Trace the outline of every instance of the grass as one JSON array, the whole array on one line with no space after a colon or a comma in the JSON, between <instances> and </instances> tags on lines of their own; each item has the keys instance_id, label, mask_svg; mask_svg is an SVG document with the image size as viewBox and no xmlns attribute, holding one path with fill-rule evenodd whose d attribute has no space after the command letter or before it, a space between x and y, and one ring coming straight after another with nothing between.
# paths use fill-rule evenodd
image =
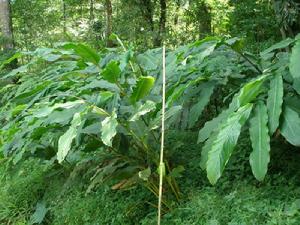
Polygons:
<instances>
[{"instance_id":1,"label":"grass","mask_svg":"<svg viewBox=\"0 0 300 225\"><path fill-rule=\"evenodd\" d=\"M222 178L215 187L210 186L204 172L199 169L200 146L194 143L190 143L185 140L196 140L196 134L176 134L170 133L168 147L167 154L175 164L185 165L185 171L178 180L184 197L179 204L174 204L173 210L164 215L162 224L169 225L195 224L206 225L255 225L259 224L274 225L296 225L300 223L300 155L298 149L286 145L280 140L271 144L273 145L271 158L270 171L264 182L260 183L253 178L248 161L250 149L249 141L246 134L242 137L236 150ZM78 175L71 181L67 172L52 168L36 159L30 159L19 164L15 167L7 167L7 162L1 160L0 165L0 173L2 177L0 181L0 224L27 224L35 210L36 203L41 201L45 202L48 211L42 224L62 225L66 224L79 225L102 224L123 225L140 224L147 225L156 224L156 209L147 203L156 201L155 197L141 186L128 191L113 191L107 186L102 186L93 192L86 195L86 188L89 183L88 179Z\"/></svg>"}]
</instances>

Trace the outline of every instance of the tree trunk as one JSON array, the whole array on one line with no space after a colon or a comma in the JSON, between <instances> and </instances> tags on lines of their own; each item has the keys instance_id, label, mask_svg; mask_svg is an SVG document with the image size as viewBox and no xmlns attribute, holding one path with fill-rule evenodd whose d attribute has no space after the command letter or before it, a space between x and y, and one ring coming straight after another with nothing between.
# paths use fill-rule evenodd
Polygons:
<instances>
[{"instance_id":1,"label":"tree trunk","mask_svg":"<svg viewBox=\"0 0 300 225\"><path fill-rule=\"evenodd\" d=\"M111 0L105 0L106 14L106 43L107 47L111 47L113 46L113 42L110 39L110 37L112 33L112 5Z\"/></svg>"},{"instance_id":2,"label":"tree trunk","mask_svg":"<svg viewBox=\"0 0 300 225\"><path fill-rule=\"evenodd\" d=\"M292 5L293 7L295 11L299 10L295 8L297 6L295 4L300 4L300 0L296 0L284 2L281 2L277 0L272 0L273 9L275 14L276 18L282 38L283 39L287 39L285 38L290 37L294 38L296 34L300 32L300 16L298 12L297 17L295 21L291 22L288 21L285 16L285 12L286 13L292 10L288 8ZM295 3L293 4L290 3Z\"/></svg>"},{"instance_id":3,"label":"tree trunk","mask_svg":"<svg viewBox=\"0 0 300 225\"><path fill-rule=\"evenodd\" d=\"M4 37L6 39L4 45L4 49L6 50L10 50L14 48L14 42L13 35L12 22L10 8L10 1L8 0L0 0L0 14L1 30Z\"/></svg>"},{"instance_id":4,"label":"tree trunk","mask_svg":"<svg viewBox=\"0 0 300 225\"><path fill-rule=\"evenodd\" d=\"M174 25L178 25L179 17L179 13L180 7L181 5L180 0L177 0L176 3L176 8L174 20Z\"/></svg>"},{"instance_id":5,"label":"tree trunk","mask_svg":"<svg viewBox=\"0 0 300 225\"><path fill-rule=\"evenodd\" d=\"M65 0L63 0L63 32L65 35L67 31L66 24L66 4Z\"/></svg>"},{"instance_id":6,"label":"tree trunk","mask_svg":"<svg viewBox=\"0 0 300 225\"><path fill-rule=\"evenodd\" d=\"M210 8L205 1L201 1L198 9L199 11L198 19L199 29L199 37L200 39L205 37L210 34L211 34L212 30L211 23L212 22L211 19L212 19L211 16ZM201 15L200 13L201 11Z\"/></svg>"},{"instance_id":7,"label":"tree trunk","mask_svg":"<svg viewBox=\"0 0 300 225\"><path fill-rule=\"evenodd\" d=\"M139 3L142 14L146 21L149 23L150 29L153 33L154 30L154 26L153 15L153 5L151 1L152 0L140 0Z\"/></svg>"},{"instance_id":8,"label":"tree trunk","mask_svg":"<svg viewBox=\"0 0 300 225\"><path fill-rule=\"evenodd\" d=\"M90 10L90 16L89 14L90 18L90 24L94 19L94 0L90 0L90 8L89 6Z\"/></svg>"},{"instance_id":9,"label":"tree trunk","mask_svg":"<svg viewBox=\"0 0 300 225\"><path fill-rule=\"evenodd\" d=\"M166 25L167 7L166 0L160 0L160 15L159 26L159 30L157 36L154 41L154 46L161 46L163 38L165 34L166 29Z\"/></svg>"},{"instance_id":10,"label":"tree trunk","mask_svg":"<svg viewBox=\"0 0 300 225\"><path fill-rule=\"evenodd\" d=\"M161 9L160 16L160 24L159 29L160 35L164 35L166 28L166 19L167 9L166 0L160 0L160 5Z\"/></svg>"}]
</instances>

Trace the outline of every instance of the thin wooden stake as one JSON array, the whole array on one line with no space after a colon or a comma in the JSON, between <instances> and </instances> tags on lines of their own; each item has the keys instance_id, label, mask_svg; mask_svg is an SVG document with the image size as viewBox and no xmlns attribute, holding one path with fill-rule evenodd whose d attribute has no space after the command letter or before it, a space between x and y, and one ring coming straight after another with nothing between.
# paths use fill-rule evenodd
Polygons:
<instances>
[{"instance_id":1,"label":"thin wooden stake","mask_svg":"<svg viewBox=\"0 0 300 225\"><path fill-rule=\"evenodd\" d=\"M156 224L160 225L161 223L161 213L162 197L163 181L163 177L165 172L164 157L164 142L165 122L165 94L166 76L166 72L165 53L165 46L163 46L162 53L163 70L162 73L163 82L162 93L162 112L161 131L161 142L160 155L159 174L159 189L158 208L158 223Z\"/></svg>"}]
</instances>

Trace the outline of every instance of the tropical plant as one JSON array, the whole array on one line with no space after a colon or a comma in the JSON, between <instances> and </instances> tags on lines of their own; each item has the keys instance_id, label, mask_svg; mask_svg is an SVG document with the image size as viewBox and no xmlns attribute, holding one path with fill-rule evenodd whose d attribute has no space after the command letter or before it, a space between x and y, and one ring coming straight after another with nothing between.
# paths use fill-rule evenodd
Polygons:
<instances>
[{"instance_id":1,"label":"tropical plant","mask_svg":"<svg viewBox=\"0 0 300 225\"><path fill-rule=\"evenodd\" d=\"M31 60L1 78L14 81L0 89L1 102L0 120L2 124L0 145L4 158L9 156L13 163L30 156L39 157L53 164L59 164L65 168L73 168L75 174L81 167L89 169L85 172L92 180L87 192L91 191L98 185L106 181L110 183L113 189L128 189L136 184L141 183L157 196L159 132L161 117L161 49L155 49L139 54L127 49L117 36L113 36L121 45L121 49L102 49L99 53L84 44L72 43L59 43L53 48L40 48L32 52L18 53L1 65L2 69L14 59L25 56ZM299 39L287 39L262 52L259 58L242 50L242 40L235 38L227 40L216 38L207 38L189 45L180 47L167 53L167 99L166 124L168 129L198 129L206 121L217 115L203 126L199 133L198 142L204 142L200 166L205 170L212 185L219 179L236 145L243 126L250 120L249 129L253 150L250 156L250 163L254 176L260 181L265 176L270 158L270 137L280 132L291 144L298 146L299 142L296 135L299 128L299 78L297 74L297 59L299 55ZM167 182L165 189L170 191L176 199L180 198L179 188L175 180L185 168L167 161L176 146L167 147L167 153L165 178ZM292 55L280 50L294 44ZM223 104L231 101L229 107L221 112ZM170 209L170 205L165 199L164 204Z\"/></svg>"},{"instance_id":2,"label":"tropical plant","mask_svg":"<svg viewBox=\"0 0 300 225\"><path fill-rule=\"evenodd\" d=\"M247 120L250 120L249 129L250 137L252 144L252 152L249 159L253 174L259 181L263 180L267 172L270 159L270 138L277 137L281 134L289 143L295 146L300 146L300 140L297 135L300 131L300 127L299 108L300 104L299 91L299 65L300 43L299 38L294 39L287 39L270 47L261 53L259 58L255 61L249 60L249 66L253 66L254 70L253 76L250 81L243 84L240 90L233 98L231 103L227 109L223 111L216 117L206 123L199 133L198 142L205 142L202 152L201 165L203 169L206 169L208 178L212 184L215 184L220 177L234 149L241 131ZM291 54L281 50L293 44L294 46Z\"/></svg>"}]
</instances>

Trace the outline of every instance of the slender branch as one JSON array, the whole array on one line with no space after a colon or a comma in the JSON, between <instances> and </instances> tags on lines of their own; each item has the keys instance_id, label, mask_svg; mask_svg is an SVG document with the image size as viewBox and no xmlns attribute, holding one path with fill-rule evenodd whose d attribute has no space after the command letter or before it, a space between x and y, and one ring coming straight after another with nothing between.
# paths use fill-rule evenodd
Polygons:
<instances>
[{"instance_id":1,"label":"slender branch","mask_svg":"<svg viewBox=\"0 0 300 225\"><path fill-rule=\"evenodd\" d=\"M229 44L224 44L227 46L239 55L244 59L252 66L261 74L263 74L263 71L256 65L244 54L238 50L235 49L230 46Z\"/></svg>"},{"instance_id":2,"label":"slender branch","mask_svg":"<svg viewBox=\"0 0 300 225\"><path fill-rule=\"evenodd\" d=\"M246 56L242 53L238 51L235 51L243 58L254 67L257 71L258 72L261 74L263 74L263 71L256 65Z\"/></svg>"}]
</instances>

